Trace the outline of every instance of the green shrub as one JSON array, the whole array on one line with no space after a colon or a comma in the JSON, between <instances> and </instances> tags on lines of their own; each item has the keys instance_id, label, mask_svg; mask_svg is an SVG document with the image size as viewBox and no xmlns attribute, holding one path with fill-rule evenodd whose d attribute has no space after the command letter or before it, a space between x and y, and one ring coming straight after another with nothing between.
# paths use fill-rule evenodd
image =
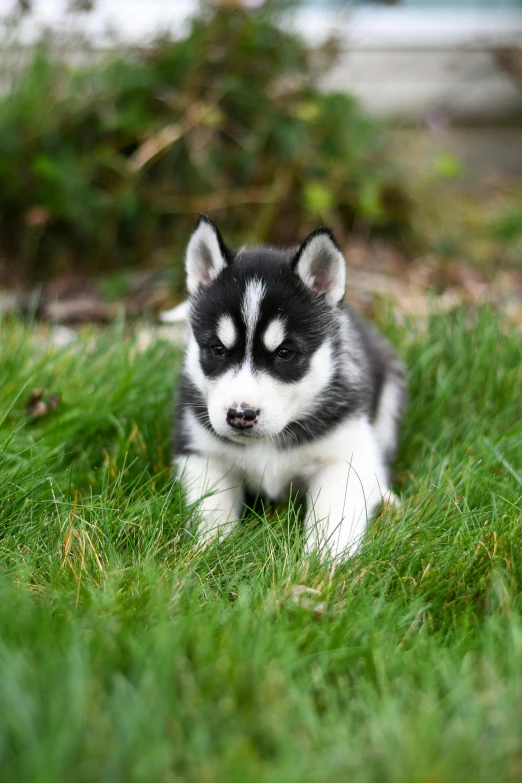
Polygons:
<instances>
[{"instance_id":1,"label":"green shrub","mask_svg":"<svg viewBox=\"0 0 522 783\"><path fill-rule=\"evenodd\" d=\"M232 4L203 8L182 40L161 40L149 49L118 52L87 68L72 68L54 58L43 43L16 85L0 102L0 252L12 275L30 280L70 270L87 273L145 264L166 264L178 257L197 212L211 213L234 241L293 242L323 221L342 234L357 224L380 230L400 232L408 222L407 200L387 155L379 132L348 95L321 91L317 85L321 68L336 48L330 45L312 53L300 39L277 25L271 3L253 12Z\"/></svg>"}]
</instances>

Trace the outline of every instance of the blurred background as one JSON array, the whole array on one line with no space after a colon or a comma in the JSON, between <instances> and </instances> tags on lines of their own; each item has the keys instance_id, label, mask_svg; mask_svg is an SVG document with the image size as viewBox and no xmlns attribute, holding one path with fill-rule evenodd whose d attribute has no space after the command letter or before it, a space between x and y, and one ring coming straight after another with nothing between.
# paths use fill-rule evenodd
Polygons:
<instances>
[{"instance_id":1,"label":"blurred background","mask_svg":"<svg viewBox=\"0 0 522 783\"><path fill-rule=\"evenodd\" d=\"M442 309L493 301L508 319L522 325L522 0L301 0L205 0L0 0L0 311L30 311L43 321L70 325L110 321L120 313L151 319L183 299L183 251L197 213L206 212L217 222L229 243L296 243L320 224L333 227L350 263L350 297L369 314L391 301L406 315L424 315L434 298Z\"/></svg>"}]
</instances>

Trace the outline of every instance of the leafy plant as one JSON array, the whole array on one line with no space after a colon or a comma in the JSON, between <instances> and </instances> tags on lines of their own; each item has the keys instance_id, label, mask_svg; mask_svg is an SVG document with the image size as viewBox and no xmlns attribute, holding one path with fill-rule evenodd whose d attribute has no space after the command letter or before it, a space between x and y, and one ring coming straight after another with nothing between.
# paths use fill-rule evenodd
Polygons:
<instances>
[{"instance_id":1,"label":"leafy plant","mask_svg":"<svg viewBox=\"0 0 522 783\"><path fill-rule=\"evenodd\" d=\"M167 264L177 257L197 212L213 213L233 241L293 242L319 223L327 222L343 235L356 223L378 230L400 232L408 226L409 204L396 170L389 163L381 134L349 95L322 91L317 84L323 68L335 58L336 48L331 42L319 52L309 50L302 40L276 24L277 3L268 3L252 11L234 3L204 6L181 41L161 40L149 49L120 51L87 68L74 68L54 59L47 44L39 45L29 66L0 103L0 251L5 275L34 279L65 271L95 272L142 264Z\"/></svg>"}]
</instances>

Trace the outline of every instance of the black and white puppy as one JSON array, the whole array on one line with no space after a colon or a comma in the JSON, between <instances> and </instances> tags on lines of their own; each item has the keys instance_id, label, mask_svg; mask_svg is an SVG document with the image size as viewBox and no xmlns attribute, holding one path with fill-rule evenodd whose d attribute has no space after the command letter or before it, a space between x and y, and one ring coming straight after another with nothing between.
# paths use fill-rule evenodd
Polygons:
<instances>
[{"instance_id":1,"label":"black and white puppy","mask_svg":"<svg viewBox=\"0 0 522 783\"><path fill-rule=\"evenodd\" d=\"M312 233L296 251L264 247L229 250L211 219L201 215L189 242L186 257L187 288L189 295L189 334L178 399L176 426L175 463L189 503L194 504L196 532L200 543L228 533L241 516L245 489L280 501L291 486L306 495L306 547L336 556L355 552L368 521L389 489L390 466L397 444L399 423L406 399L404 368L388 343L365 321L344 303L346 270L344 257L330 231L322 228Z\"/></svg>"}]
</instances>

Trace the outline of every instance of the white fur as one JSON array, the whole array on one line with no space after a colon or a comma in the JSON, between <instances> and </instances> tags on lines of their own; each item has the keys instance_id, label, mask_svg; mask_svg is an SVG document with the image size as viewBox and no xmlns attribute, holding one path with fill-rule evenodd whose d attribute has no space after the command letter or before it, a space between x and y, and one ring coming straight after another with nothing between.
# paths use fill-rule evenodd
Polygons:
<instances>
[{"instance_id":1,"label":"white fur","mask_svg":"<svg viewBox=\"0 0 522 783\"><path fill-rule=\"evenodd\" d=\"M160 313L159 318L162 323L183 323L187 322L190 310L190 302L187 300L171 309Z\"/></svg>"},{"instance_id":2,"label":"white fur","mask_svg":"<svg viewBox=\"0 0 522 783\"><path fill-rule=\"evenodd\" d=\"M254 335L256 327L260 314L261 303L266 291L265 285L259 278L254 278L246 283L241 305L241 310L246 328L247 357L251 351Z\"/></svg>"},{"instance_id":3,"label":"white fur","mask_svg":"<svg viewBox=\"0 0 522 783\"><path fill-rule=\"evenodd\" d=\"M403 392L396 380L392 379L386 382L382 391L376 418L374 422L374 427L379 444L382 450L386 453L394 450L397 439L397 419L400 408Z\"/></svg>"},{"instance_id":4,"label":"white fur","mask_svg":"<svg viewBox=\"0 0 522 783\"><path fill-rule=\"evenodd\" d=\"M318 234L309 241L304 248L299 259L296 270L303 282L311 289L324 294L334 304L338 304L344 296L346 284L346 267L343 255L327 234Z\"/></svg>"},{"instance_id":5,"label":"white fur","mask_svg":"<svg viewBox=\"0 0 522 783\"><path fill-rule=\"evenodd\" d=\"M387 491L386 470L371 424L365 417L349 421L342 425L346 440L342 453L337 453L331 463L317 471L308 484L308 510L306 523L307 539L307 549L330 552L335 557L342 555L349 556L356 551L363 537L367 524Z\"/></svg>"},{"instance_id":6,"label":"white fur","mask_svg":"<svg viewBox=\"0 0 522 783\"><path fill-rule=\"evenodd\" d=\"M224 347L229 350L233 348L237 340L237 332L233 321L230 315L226 314L220 318L217 327L217 336Z\"/></svg>"},{"instance_id":7,"label":"white fur","mask_svg":"<svg viewBox=\"0 0 522 783\"><path fill-rule=\"evenodd\" d=\"M195 294L201 285L207 285L214 280L225 267L226 263L221 252L217 235L215 229L207 222L202 220L193 233L188 244L185 261L187 277L187 289L190 295Z\"/></svg>"},{"instance_id":8,"label":"white fur","mask_svg":"<svg viewBox=\"0 0 522 783\"><path fill-rule=\"evenodd\" d=\"M269 352L273 352L283 343L286 334L285 323L284 319L280 317L277 317L269 324L263 336L263 341L266 348Z\"/></svg>"},{"instance_id":9,"label":"white fur","mask_svg":"<svg viewBox=\"0 0 522 783\"><path fill-rule=\"evenodd\" d=\"M236 489L243 482L254 492L261 491L274 500L282 500L291 485L307 487L307 549L334 556L347 555L355 551L364 532L367 520L371 517L386 491L386 472L372 426L366 418L356 418L345 421L327 435L310 443L305 443L292 449L279 451L274 442L267 440L252 442L245 448L219 440L199 422L192 412L187 411L186 421L195 449L207 455L204 475L211 477L206 481L221 493L217 496L205 497L200 508L204 516L210 508L210 523L204 522L203 535L205 542L212 537L212 531L226 533L231 529L230 522L238 517L240 494ZM191 503L197 499L202 482L195 477L190 488L184 476L183 481ZM201 457L189 457L188 477L202 468Z\"/></svg>"},{"instance_id":10,"label":"white fur","mask_svg":"<svg viewBox=\"0 0 522 783\"><path fill-rule=\"evenodd\" d=\"M187 501L190 505L199 504L195 510L199 514L198 539L200 544L205 545L217 536L226 536L233 528L241 512L244 494L241 482L241 473L233 467L223 466L223 463L211 458L206 458L198 455L182 456L176 460L177 473L183 484Z\"/></svg>"}]
</instances>

